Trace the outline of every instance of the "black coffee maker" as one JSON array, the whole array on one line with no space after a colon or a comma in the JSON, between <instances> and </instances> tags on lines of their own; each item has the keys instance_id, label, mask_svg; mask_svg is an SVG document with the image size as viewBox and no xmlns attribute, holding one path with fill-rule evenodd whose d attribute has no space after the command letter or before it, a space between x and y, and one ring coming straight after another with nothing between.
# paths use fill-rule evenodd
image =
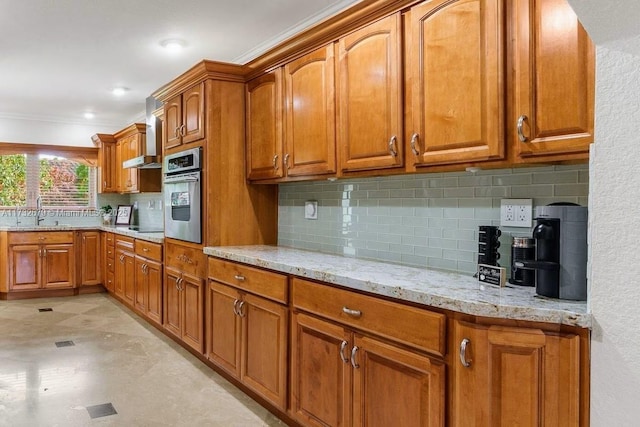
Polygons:
<instances>
[{"instance_id":1,"label":"black coffee maker","mask_svg":"<svg viewBox=\"0 0 640 427\"><path fill-rule=\"evenodd\" d=\"M586 266L587 262L587 208L571 204L553 204L548 206L537 207L533 237L536 241L536 259L532 261L517 261L513 264L519 268L535 270L535 279L536 291L538 295L554 298L573 300L586 300L587 292Z\"/></svg>"}]
</instances>

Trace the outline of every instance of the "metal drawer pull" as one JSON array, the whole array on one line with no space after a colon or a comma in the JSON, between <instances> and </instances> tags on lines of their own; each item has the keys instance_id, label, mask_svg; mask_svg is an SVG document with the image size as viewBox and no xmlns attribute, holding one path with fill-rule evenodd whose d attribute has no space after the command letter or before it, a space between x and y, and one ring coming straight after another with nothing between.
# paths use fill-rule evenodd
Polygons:
<instances>
[{"instance_id":1,"label":"metal drawer pull","mask_svg":"<svg viewBox=\"0 0 640 427\"><path fill-rule=\"evenodd\" d=\"M236 314L237 316L241 316L240 315L237 309L237 305L239 302L239 300L237 299L235 299L233 305L234 305L233 310L234 314Z\"/></svg>"},{"instance_id":2,"label":"metal drawer pull","mask_svg":"<svg viewBox=\"0 0 640 427\"><path fill-rule=\"evenodd\" d=\"M286 154L285 155L283 161L283 166L286 170L290 169L288 162L289 160L290 155L288 153Z\"/></svg>"},{"instance_id":3,"label":"metal drawer pull","mask_svg":"<svg viewBox=\"0 0 640 427\"><path fill-rule=\"evenodd\" d=\"M244 281L245 279L246 278L242 275L234 275L234 278L239 281Z\"/></svg>"},{"instance_id":4,"label":"metal drawer pull","mask_svg":"<svg viewBox=\"0 0 640 427\"><path fill-rule=\"evenodd\" d=\"M340 357L343 363L349 363L349 359L345 356L344 352L348 344L347 341L342 341L340 348Z\"/></svg>"},{"instance_id":5,"label":"metal drawer pull","mask_svg":"<svg viewBox=\"0 0 640 427\"><path fill-rule=\"evenodd\" d=\"M352 348L351 355L351 365L352 365L354 369L358 369L360 366L355 360L356 354L359 349L356 345Z\"/></svg>"},{"instance_id":6,"label":"metal drawer pull","mask_svg":"<svg viewBox=\"0 0 640 427\"><path fill-rule=\"evenodd\" d=\"M419 139L419 135L418 133L414 133L411 138L410 142L410 146L412 151L414 155L418 156L420 153L417 147L418 137Z\"/></svg>"},{"instance_id":7,"label":"metal drawer pull","mask_svg":"<svg viewBox=\"0 0 640 427\"><path fill-rule=\"evenodd\" d=\"M348 315L353 317L357 318L361 317L362 313L362 312L358 310L354 310L344 306L342 309L343 312Z\"/></svg>"},{"instance_id":8,"label":"metal drawer pull","mask_svg":"<svg viewBox=\"0 0 640 427\"><path fill-rule=\"evenodd\" d=\"M149 252L149 249L145 247L144 247L141 249L145 252Z\"/></svg>"},{"instance_id":9,"label":"metal drawer pull","mask_svg":"<svg viewBox=\"0 0 640 427\"><path fill-rule=\"evenodd\" d=\"M277 171L279 167L278 166L277 159L278 161L278 154L275 154L273 158L273 166L275 171Z\"/></svg>"},{"instance_id":10,"label":"metal drawer pull","mask_svg":"<svg viewBox=\"0 0 640 427\"><path fill-rule=\"evenodd\" d=\"M246 315L246 314L243 310L243 309L245 302L246 301L240 301L238 305L238 315L241 317L245 317Z\"/></svg>"},{"instance_id":11,"label":"metal drawer pull","mask_svg":"<svg viewBox=\"0 0 640 427\"><path fill-rule=\"evenodd\" d=\"M528 138L524 135L523 130L523 126L525 121L528 119L526 115L522 115L518 118L517 123L517 131L518 137L521 142L527 142Z\"/></svg>"},{"instance_id":12,"label":"metal drawer pull","mask_svg":"<svg viewBox=\"0 0 640 427\"><path fill-rule=\"evenodd\" d=\"M394 136L392 136L388 144L389 151L390 153L393 157L397 157L398 154L397 149L397 138L394 134Z\"/></svg>"},{"instance_id":13,"label":"metal drawer pull","mask_svg":"<svg viewBox=\"0 0 640 427\"><path fill-rule=\"evenodd\" d=\"M461 342L460 344L459 355L461 363L464 367L469 367L471 366L471 362L467 361L466 357L466 353L467 347L470 343L469 339L464 338Z\"/></svg>"}]
</instances>

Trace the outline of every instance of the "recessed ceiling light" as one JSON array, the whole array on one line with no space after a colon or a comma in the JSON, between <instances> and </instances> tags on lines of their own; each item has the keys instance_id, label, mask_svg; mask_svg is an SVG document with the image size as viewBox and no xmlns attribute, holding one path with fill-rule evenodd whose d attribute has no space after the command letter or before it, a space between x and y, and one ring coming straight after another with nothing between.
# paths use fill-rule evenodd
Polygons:
<instances>
[{"instance_id":1,"label":"recessed ceiling light","mask_svg":"<svg viewBox=\"0 0 640 427\"><path fill-rule=\"evenodd\" d=\"M115 87L111 89L112 94L116 96L123 96L129 89L125 87Z\"/></svg>"},{"instance_id":2,"label":"recessed ceiling light","mask_svg":"<svg viewBox=\"0 0 640 427\"><path fill-rule=\"evenodd\" d=\"M95 114L91 112L85 112L84 114L84 118L87 119L93 119L95 116Z\"/></svg>"},{"instance_id":3,"label":"recessed ceiling light","mask_svg":"<svg viewBox=\"0 0 640 427\"><path fill-rule=\"evenodd\" d=\"M186 44L185 40L173 38L175 39L167 39L160 42L160 45L169 52L178 52L182 50L186 45Z\"/></svg>"}]
</instances>

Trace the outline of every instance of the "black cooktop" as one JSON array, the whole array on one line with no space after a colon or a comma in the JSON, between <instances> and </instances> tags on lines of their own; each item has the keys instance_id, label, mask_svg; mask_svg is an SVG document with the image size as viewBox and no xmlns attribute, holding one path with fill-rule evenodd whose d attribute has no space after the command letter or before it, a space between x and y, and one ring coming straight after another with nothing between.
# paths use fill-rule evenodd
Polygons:
<instances>
[{"instance_id":1,"label":"black cooktop","mask_svg":"<svg viewBox=\"0 0 640 427\"><path fill-rule=\"evenodd\" d=\"M157 227L152 227L136 225L132 225L128 227L130 230L135 231L141 233L160 233L164 232L164 230Z\"/></svg>"}]
</instances>

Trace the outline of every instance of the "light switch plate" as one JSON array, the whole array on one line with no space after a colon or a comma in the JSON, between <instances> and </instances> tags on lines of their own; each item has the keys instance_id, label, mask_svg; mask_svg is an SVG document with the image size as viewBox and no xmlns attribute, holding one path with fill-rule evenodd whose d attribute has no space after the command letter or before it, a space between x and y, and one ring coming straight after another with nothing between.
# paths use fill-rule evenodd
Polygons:
<instances>
[{"instance_id":1,"label":"light switch plate","mask_svg":"<svg viewBox=\"0 0 640 427\"><path fill-rule=\"evenodd\" d=\"M305 207L304 211L305 215L305 219L317 219L317 212L318 202L316 201L305 201Z\"/></svg>"}]
</instances>

